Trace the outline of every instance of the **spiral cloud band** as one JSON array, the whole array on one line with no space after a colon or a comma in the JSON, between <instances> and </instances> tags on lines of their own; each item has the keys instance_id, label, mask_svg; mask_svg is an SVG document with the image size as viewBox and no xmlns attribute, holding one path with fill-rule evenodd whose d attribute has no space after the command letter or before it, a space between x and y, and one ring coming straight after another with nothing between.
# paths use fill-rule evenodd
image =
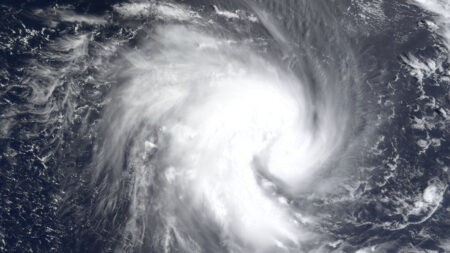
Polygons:
<instances>
[{"instance_id":1,"label":"spiral cloud band","mask_svg":"<svg viewBox=\"0 0 450 253\"><path fill-rule=\"evenodd\" d=\"M126 70L122 76L123 82L116 92L107 114L107 135L98 160L107 161L98 165L99 169L106 167L108 177L120 182L122 163L132 172L131 217L125 226L135 245L143 242L146 226L160 225L165 234L151 235L169 241L175 238L187 252L194 252L215 241L205 241L205 234L211 233L223 242L222 248L237 252L257 252L290 251L297 249L314 235L303 227L302 215L294 210L289 196L308 187L316 172L320 170L341 145L346 115L336 115L341 108L335 103L315 103L311 91L285 62L278 60L256 41L239 39L218 24L209 24L197 16L190 17L179 8L171 12L183 17L183 24L160 24L151 32L150 39L137 50L124 53ZM112 194L108 201L115 201L116 195Z\"/></svg>"}]
</instances>

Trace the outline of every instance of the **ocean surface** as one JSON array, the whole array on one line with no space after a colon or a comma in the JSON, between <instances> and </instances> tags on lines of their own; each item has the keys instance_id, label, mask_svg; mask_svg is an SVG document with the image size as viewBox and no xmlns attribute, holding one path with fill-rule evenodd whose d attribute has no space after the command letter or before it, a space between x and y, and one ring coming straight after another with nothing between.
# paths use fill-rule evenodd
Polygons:
<instances>
[{"instance_id":1,"label":"ocean surface","mask_svg":"<svg viewBox=\"0 0 450 253\"><path fill-rule=\"evenodd\" d=\"M30 1L1 1L0 7L0 252L185 252L189 253L310 252L450 252L450 195L449 191L450 141L450 0L343 0L299 0L87 1Z\"/></svg>"}]
</instances>

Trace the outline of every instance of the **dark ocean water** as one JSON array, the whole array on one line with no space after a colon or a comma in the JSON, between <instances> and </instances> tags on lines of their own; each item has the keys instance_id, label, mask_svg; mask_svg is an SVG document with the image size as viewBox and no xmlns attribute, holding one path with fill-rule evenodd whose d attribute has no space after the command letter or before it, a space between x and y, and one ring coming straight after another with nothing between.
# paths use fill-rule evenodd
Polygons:
<instances>
[{"instance_id":1,"label":"dark ocean water","mask_svg":"<svg viewBox=\"0 0 450 253\"><path fill-rule=\"evenodd\" d=\"M445 14L450 2L433 1L420 5L421 1L273 1L165 1L131 2L109 1L53 1L1 2L0 8L0 252L450 252L449 151L450 93L449 44L447 38L450 22ZM274 132L273 144L264 143Z\"/></svg>"}]
</instances>

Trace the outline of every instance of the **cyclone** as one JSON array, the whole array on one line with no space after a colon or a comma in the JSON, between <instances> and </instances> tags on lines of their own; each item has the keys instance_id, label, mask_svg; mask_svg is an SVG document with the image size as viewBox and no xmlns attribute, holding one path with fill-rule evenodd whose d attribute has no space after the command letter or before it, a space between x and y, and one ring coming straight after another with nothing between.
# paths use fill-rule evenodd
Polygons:
<instances>
[{"instance_id":1,"label":"cyclone","mask_svg":"<svg viewBox=\"0 0 450 253\"><path fill-rule=\"evenodd\" d=\"M113 96L117 102L111 104L106 113L106 136L96 163L99 170L105 169L112 180L119 182L124 179L117 172L122 170L122 163L132 172L132 217L125 227L135 244L144 236L145 224L140 220L155 208L151 203L156 204L165 233L162 237L170 241L174 237L181 242L181 247L188 252L194 252L204 244L202 237L213 229L223 243L223 248L236 252L255 251L259 252L290 251L301 248L302 243L314 235L303 228L289 196L310 188L314 177L341 148L347 114L336 115L342 108L332 100L338 99L335 94L324 94L331 100L322 104L317 103L311 91L283 60L263 51L264 47L253 41L238 41L233 33L216 24L204 24L200 17L184 24L161 24L152 33L150 42L144 41L142 48L124 53L128 68L123 74L123 82ZM158 189L156 194L149 192L149 186ZM112 195L107 201L115 201L116 196Z\"/></svg>"}]
</instances>

